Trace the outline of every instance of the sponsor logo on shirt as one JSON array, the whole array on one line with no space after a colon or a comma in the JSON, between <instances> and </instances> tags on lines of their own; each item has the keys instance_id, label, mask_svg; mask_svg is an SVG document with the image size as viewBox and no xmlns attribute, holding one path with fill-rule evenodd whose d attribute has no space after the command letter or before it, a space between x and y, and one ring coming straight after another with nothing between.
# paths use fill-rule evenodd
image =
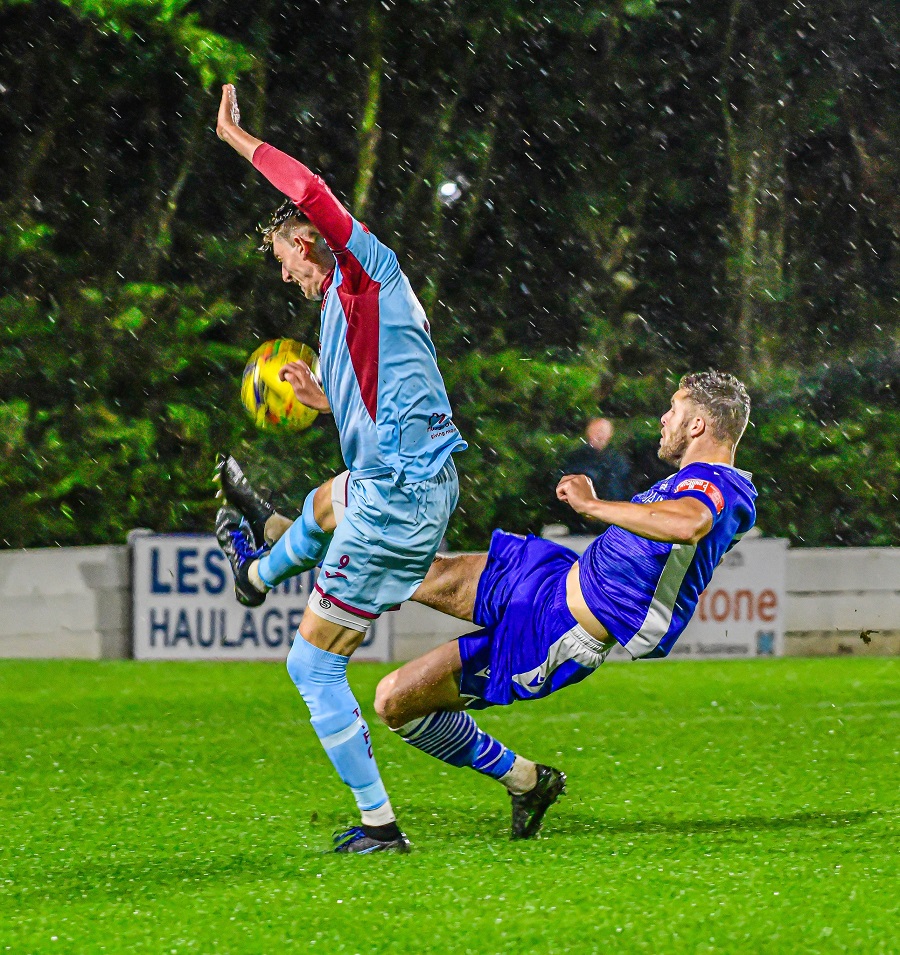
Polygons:
<instances>
[{"instance_id":1,"label":"sponsor logo on shirt","mask_svg":"<svg viewBox=\"0 0 900 955\"><path fill-rule=\"evenodd\" d=\"M432 440L438 438L454 433L456 428L452 420L448 415L441 413L432 413L430 416L428 429Z\"/></svg>"},{"instance_id":2,"label":"sponsor logo on shirt","mask_svg":"<svg viewBox=\"0 0 900 955\"><path fill-rule=\"evenodd\" d=\"M687 491L693 491L702 493L709 497L713 503L717 513L721 513L725 505L724 498L720 490L713 484L710 481L694 478L682 480L675 489L675 493L679 493Z\"/></svg>"}]
</instances>

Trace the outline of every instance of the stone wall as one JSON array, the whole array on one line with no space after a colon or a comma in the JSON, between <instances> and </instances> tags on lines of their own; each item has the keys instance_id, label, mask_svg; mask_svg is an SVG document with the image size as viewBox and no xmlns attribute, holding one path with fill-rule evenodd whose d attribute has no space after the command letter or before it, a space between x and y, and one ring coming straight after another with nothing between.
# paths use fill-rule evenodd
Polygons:
<instances>
[{"instance_id":1,"label":"stone wall","mask_svg":"<svg viewBox=\"0 0 900 955\"><path fill-rule=\"evenodd\" d=\"M93 547L55 548L0 552L0 657L52 658L57 657L97 659L131 656L129 548L123 546L97 546Z\"/></svg>"}]
</instances>

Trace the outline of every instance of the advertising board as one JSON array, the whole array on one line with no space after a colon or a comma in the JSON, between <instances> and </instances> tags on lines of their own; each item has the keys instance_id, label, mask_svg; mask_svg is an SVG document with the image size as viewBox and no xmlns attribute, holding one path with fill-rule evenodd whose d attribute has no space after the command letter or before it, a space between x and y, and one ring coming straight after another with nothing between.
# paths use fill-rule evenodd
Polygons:
<instances>
[{"instance_id":1,"label":"advertising board","mask_svg":"<svg viewBox=\"0 0 900 955\"><path fill-rule=\"evenodd\" d=\"M786 612L785 584L786 580L787 540L756 537L739 542L725 557L716 570L709 585L702 594L693 618L669 654L670 659L740 658L783 655ZM613 655L617 658L631 659L625 651L619 650Z\"/></svg>"},{"instance_id":2,"label":"advertising board","mask_svg":"<svg viewBox=\"0 0 900 955\"><path fill-rule=\"evenodd\" d=\"M238 603L234 595L231 570L213 535L189 534L136 534L131 537L132 561L132 625L134 658L144 660L285 660L304 612L315 578L315 572L308 572L289 580L270 592L261 607L247 608ZM354 654L354 660L387 661L391 656L390 614L386 614L372 626L363 645Z\"/></svg>"}]
</instances>

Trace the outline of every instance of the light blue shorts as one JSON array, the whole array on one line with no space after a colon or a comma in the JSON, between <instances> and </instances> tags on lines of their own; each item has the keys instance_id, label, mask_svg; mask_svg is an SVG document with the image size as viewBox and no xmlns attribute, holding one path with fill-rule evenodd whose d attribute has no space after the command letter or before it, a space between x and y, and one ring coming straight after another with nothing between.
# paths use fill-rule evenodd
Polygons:
<instances>
[{"instance_id":1,"label":"light blue shorts","mask_svg":"<svg viewBox=\"0 0 900 955\"><path fill-rule=\"evenodd\" d=\"M458 500L458 478L453 459L449 458L436 477L424 481L397 486L392 477L349 478L346 509L326 553L310 605L315 612L320 606L326 616L332 605L347 613L370 620L408 600L427 574Z\"/></svg>"}]
</instances>

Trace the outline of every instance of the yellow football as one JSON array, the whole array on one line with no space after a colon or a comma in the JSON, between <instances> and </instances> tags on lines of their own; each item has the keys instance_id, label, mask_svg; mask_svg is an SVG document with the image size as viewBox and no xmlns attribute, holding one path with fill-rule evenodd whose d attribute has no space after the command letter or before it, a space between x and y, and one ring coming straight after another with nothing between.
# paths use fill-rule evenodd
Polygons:
<instances>
[{"instance_id":1,"label":"yellow football","mask_svg":"<svg viewBox=\"0 0 900 955\"><path fill-rule=\"evenodd\" d=\"M302 430L310 426L318 415L318 411L305 406L297 400L290 384L279 379L279 371L287 363L299 360L305 362L315 374L318 368L318 360L315 353L309 346L291 339L284 338L265 342L250 355L242 376L241 401L259 428L288 427L295 430Z\"/></svg>"}]
</instances>

